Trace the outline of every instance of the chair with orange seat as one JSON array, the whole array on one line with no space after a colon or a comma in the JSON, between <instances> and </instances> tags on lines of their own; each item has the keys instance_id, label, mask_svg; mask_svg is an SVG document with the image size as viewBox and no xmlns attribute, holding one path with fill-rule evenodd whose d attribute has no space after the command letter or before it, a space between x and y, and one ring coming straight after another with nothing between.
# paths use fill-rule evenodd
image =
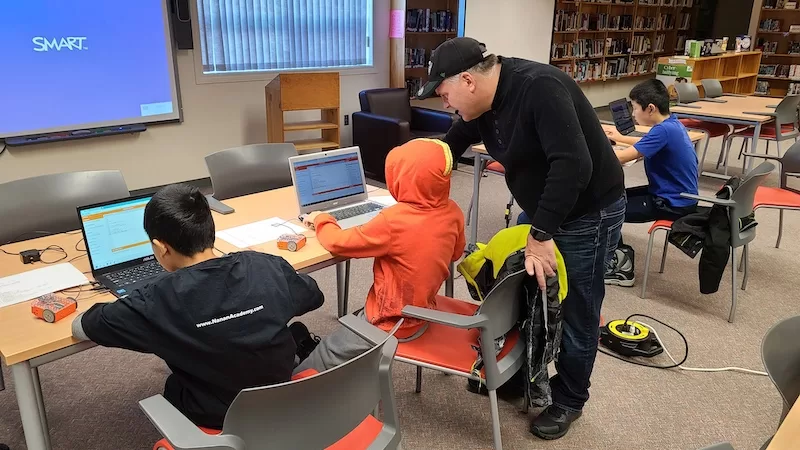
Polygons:
<instances>
[{"instance_id":1,"label":"chair with orange seat","mask_svg":"<svg viewBox=\"0 0 800 450\"><path fill-rule=\"evenodd\" d=\"M287 448L341 450L370 449L400 449L401 436L391 377L391 371L398 340L356 316L347 315L339 321L357 334L376 345L365 353L335 368L294 381L265 387L244 389L234 400L227 413L221 431L199 429L159 394L141 401L140 406L150 420L166 439L156 444L155 450L178 450L201 449L234 450L283 449ZM383 421L371 415L380 401L383 411Z\"/></svg>"},{"instance_id":2,"label":"chair with orange seat","mask_svg":"<svg viewBox=\"0 0 800 450\"><path fill-rule=\"evenodd\" d=\"M403 316L429 321L429 327L419 338L399 344L396 359L409 364L463 377L485 383L489 393L493 429L494 449L501 450L502 445L496 389L507 381L523 366L525 354L525 340L521 337L517 324L521 313L519 297L526 275L525 270L510 274L496 283L480 305L445 297L437 297L436 310L406 305L403 309ZM499 355L495 351L495 340L505 335L505 343ZM484 366L480 372L474 369L478 354L478 347Z\"/></svg>"},{"instance_id":3,"label":"chair with orange seat","mask_svg":"<svg viewBox=\"0 0 800 450\"><path fill-rule=\"evenodd\" d=\"M683 193L681 196L709 203L727 208L731 235L730 242L730 253L732 280L731 307L728 320L731 324L734 320L737 303L736 274L736 248L744 247L742 256L744 273L741 289L746 289L748 277L749 243L756 239L755 227L740 232L740 219L747 217L752 213L756 191L775 167L772 163L764 162L746 175L740 185L733 193L730 199L722 199ZM666 230L664 249L659 273L663 273L665 264L668 245L668 238L672 228L673 221L661 220L654 222L649 231L650 235L645 263L645 270L642 285L641 298L646 298L646 288L654 242L654 232L658 230Z\"/></svg>"},{"instance_id":4,"label":"chair with orange seat","mask_svg":"<svg viewBox=\"0 0 800 450\"><path fill-rule=\"evenodd\" d=\"M777 161L780 165L780 187L768 187L760 186L756 192L754 209L766 208L779 210L779 229L775 247L778 248L781 242L784 219L784 210L791 210L800 211L800 190L795 189L788 186L788 178L800 178L800 143L794 143L786 152L783 156L775 156L747 153L745 155L751 157L757 157Z\"/></svg>"},{"instance_id":5,"label":"chair with orange seat","mask_svg":"<svg viewBox=\"0 0 800 450\"><path fill-rule=\"evenodd\" d=\"M732 134L726 138L727 144L724 158L726 167L731 145L734 138L741 137L743 141L739 154L739 159L744 155L743 172L747 166L747 157L764 157L769 155L769 142L774 141L777 148L777 156L781 158L781 142L791 139L796 141L800 135L800 130L798 126L798 108L800 104L800 95L790 95L783 98L775 108L775 112L757 112L745 113L773 117L773 121L762 126L759 135L759 140L766 140L766 154L758 154L754 148L752 152L747 152L748 141L754 136L754 128L750 127Z\"/></svg>"}]
</instances>

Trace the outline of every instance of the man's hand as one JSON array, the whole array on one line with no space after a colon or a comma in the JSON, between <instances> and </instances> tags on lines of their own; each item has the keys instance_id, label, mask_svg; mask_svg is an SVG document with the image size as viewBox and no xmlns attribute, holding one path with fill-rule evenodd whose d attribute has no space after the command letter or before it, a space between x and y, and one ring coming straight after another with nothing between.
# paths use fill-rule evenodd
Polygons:
<instances>
[{"instance_id":1,"label":"man's hand","mask_svg":"<svg viewBox=\"0 0 800 450\"><path fill-rule=\"evenodd\" d=\"M303 224L306 227L310 229L315 229L315 220L321 213L320 211L316 211L307 214L302 218Z\"/></svg>"},{"instance_id":2,"label":"man's hand","mask_svg":"<svg viewBox=\"0 0 800 450\"><path fill-rule=\"evenodd\" d=\"M546 291L546 277L555 276L557 267L554 244L552 239L545 241L537 241L530 235L528 235L525 251L525 266L527 273L531 276L536 276L540 289Z\"/></svg>"}]
</instances>

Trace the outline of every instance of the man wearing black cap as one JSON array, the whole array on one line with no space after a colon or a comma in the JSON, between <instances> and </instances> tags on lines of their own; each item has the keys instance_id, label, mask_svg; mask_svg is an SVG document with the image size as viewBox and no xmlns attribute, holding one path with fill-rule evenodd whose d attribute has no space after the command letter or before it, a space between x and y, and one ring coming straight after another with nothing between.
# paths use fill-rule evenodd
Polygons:
<instances>
[{"instance_id":1,"label":"man wearing black cap","mask_svg":"<svg viewBox=\"0 0 800 450\"><path fill-rule=\"evenodd\" d=\"M578 418L589 395L590 377L595 359L599 335L599 316L604 293L604 273L609 252L613 252L619 237L625 210L623 171L591 105L572 78L555 67L521 59L484 55L485 47L472 38L456 38L441 44L433 53L428 68L429 80L419 93L417 98L426 98L437 93L446 105L455 108L461 116L445 137L457 161L469 146L482 141L492 157L505 167L507 184L518 203L533 222L525 253L525 265L529 274L537 277L539 285L544 289L546 276L555 276L554 242L564 257L568 279L568 294L563 303L564 323L561 351L556 366L558 374L551 378L553 403L531 422L531 432L542 439L557 439L566 434L572 422Z\"/></svg>"}]
</instances>

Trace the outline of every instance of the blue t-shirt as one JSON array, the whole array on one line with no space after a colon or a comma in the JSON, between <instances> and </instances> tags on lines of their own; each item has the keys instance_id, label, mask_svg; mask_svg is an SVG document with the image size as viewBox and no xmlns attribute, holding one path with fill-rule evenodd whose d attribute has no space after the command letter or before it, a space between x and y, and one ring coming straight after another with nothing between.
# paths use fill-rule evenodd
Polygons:
<instances>
[{"instance_id":1,"label":"blue t-shirt","mask_svg":"<svg viewBox=\"0 0 800 450\"><path fill-rule=\"evenodd\" d=\"M638 142L634 146L638 152L644 156L645 171L649 182L649 193L665 200L671 207L684 207L696 204L695 200L681 197L680 193L698 194L698 160L693 145L683 124L677 119L674 114L667 119L656 125Z\"/></svg>"}]
</instances>

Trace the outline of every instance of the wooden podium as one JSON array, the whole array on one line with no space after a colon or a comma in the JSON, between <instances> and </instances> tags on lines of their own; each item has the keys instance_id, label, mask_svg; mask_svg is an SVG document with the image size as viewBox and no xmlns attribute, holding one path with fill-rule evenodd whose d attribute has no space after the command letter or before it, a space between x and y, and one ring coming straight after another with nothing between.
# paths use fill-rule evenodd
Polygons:
<instances>
[{"instance_id":1,"label":"wooden podium","mask_svg":"<svg viewBox=\"0 0 800 450\"><path fill-rule=\"evenodd\" d=\"M274 143L288 142L294 144L298 153L318 151L340 147L339 119L340 115L340 81L338 72L328 72L324 73L304 73L280 74L265 87L267 128L267 142ZM296 122L284 122L284 113L288 111L302 111L305 110L320 110L320 120ZM321 137L301 140L286 140L286 132L319 130Z\"/></svg>"}]
</instances>

